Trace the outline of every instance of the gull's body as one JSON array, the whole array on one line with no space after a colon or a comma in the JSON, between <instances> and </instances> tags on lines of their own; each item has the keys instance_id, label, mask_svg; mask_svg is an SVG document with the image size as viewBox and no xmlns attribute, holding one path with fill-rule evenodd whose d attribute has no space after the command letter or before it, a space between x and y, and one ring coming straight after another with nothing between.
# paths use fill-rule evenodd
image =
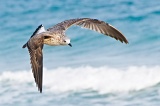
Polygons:
<instances>
[{"instance_id":1,"label":"gull's body","mask_svg":"<svg viewBox=\"0 0 160 106\"><path fill-rule=\"evenodd\" d=\"M65 34L65 32L70 26L75 25L76 25L96 31L103 34L114 38L117 40L121 41L123 43L124 41L127 45L128 41L127 40L122 33L115 28L109 24L102 21L96 19L84 18L81 18L77 19L73 19L67 20L57 24L54 26L45 30L45 29L42 24L38 27L30 38L28 42L24 45L23 44L23 48L27 47L29 51L33 75L34 75L35 81L38 87L38 89L41 93L42 91L42 87L43 69L43 52L42 54L43 45L45 44L53 46L64 45L68 45L72 46L70 42L70 40Z\"/></svg>"}]
</instances>

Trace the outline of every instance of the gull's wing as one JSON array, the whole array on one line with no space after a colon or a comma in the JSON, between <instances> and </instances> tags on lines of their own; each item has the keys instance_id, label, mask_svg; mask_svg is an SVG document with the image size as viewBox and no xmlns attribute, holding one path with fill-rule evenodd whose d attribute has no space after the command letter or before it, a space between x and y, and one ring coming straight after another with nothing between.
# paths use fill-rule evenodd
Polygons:
<instances>
[{"instance_id":1,"label":"gull's wing","mask_svg":"<svg viewBox=\"0 0 160 106\"><path fill-rule=\"evenodd\" d=\"M97 19L84 18L81 18L77 19L73 19L67 20L57 24L56 25L52 27L47 29L47 31L52 31L50 32L59 31L61 32L67 30L70 26L75 25L81 26L82 27L87 28L91 30L93 30L97 32L101 33L105 35L107 35L116 39L116 40L120 40L123 44L123 42L128 43L127 39L125 38L123 34L114 27L109 24L104 22L104 21L97 20Z\"/></svg>"},{"instance_id":2,"label":"gull's wing","mask_svg":"<svg viewBox=\"0 0 160 106\"><path fill-rule=\"evenodd\" d=\"M32 37L27 43L28 50L30 55L31 66L34 78L37 86L38 86L38 89L41 93L42 91L42 87L43 71L43 55L42 51L43 47L43 38L44 40L43 36L41 37L36 38L38 37Z\"/></svg>"},{"instance_id":3,"label":"gull's wing","mask_svg":"<svg viewBox=\"0 0 160 106\"><path fill-rule=\"evenodd\" d=\"M31 66L33 75L37 86L38 86L38 89L41 93L42 92L42 88L43 72L43 54L42 52L44 40L46 38L52 37L52 36L49 31L48 33L43 26L44 25L39 25L32 35L29 40L26 44L24 44L22 48L23 48L27 47L30 55Z\"/></svg>"},{"instance_id":4,"label":"gull's wing","mask_svg":"<svg viewBox=\"0 0 160 106\"><path fill-rule=\"evenodd\" d=\"M47 31L52 31L50 32L60 30L64 31L68 29L70 26L75 24L81 21L89 20L87 19L89 18L81 18L77 19L72 19L66 20L60 23L59 23L52 27L47 29Z\"/></svg>"}]
</instances>

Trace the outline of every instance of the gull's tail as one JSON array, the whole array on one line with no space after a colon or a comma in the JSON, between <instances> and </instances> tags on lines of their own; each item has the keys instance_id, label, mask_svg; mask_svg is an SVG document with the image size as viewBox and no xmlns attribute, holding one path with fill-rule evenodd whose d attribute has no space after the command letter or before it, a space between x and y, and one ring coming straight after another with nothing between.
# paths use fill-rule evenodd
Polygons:
<instances>
[{"instance_id":1,"label":"gull's tail","mask_svg":"<svg viewBox=\"0 0 160 106\"><path fill-rule=\"evenodd\" d=\"M44 32L45 30L42 24L40 25L39 25L31 36L30 38L31 38L38 33ZM27 45L27 43L23 45L22 48L25 48Z\"/></svg>"},{"instance_id":2,"label":"gull's tail","mask_svg":"<svg viewBox=\"0 0 160 106\"><path fill-rule=\"evenodd\" d=\"M27 43L23 45L22 48L25 48L27 45Z\"/></svg>"}]
</instances>

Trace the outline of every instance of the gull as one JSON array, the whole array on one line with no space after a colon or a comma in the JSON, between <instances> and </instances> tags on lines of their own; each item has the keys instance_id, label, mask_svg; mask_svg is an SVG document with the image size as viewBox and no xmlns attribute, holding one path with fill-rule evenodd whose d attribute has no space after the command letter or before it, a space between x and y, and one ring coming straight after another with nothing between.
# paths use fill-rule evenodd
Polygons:
<instances>
[{"instance_id":1,"label":"gull","mask_svg":"<svg viewBox=\"0 0 160 106\"><path fill-rule=\"evenodd\" d=\"M33 75L35 80L35 82L38 88L38 92L39 90L41 94L42 92L42 88L43 70L43 51L42 53L43 45L45 44L53 46L64 45L68 45L72 47L70 40L70 38L66 36L65 31L70 27L73 25L81 26L81 27L89 29L100 33L105 35L109 36L127 44L128 42L127 40L121 32L116 29L116 28L109 24L97 19L85 18L79 18L75 19L71 19L63 21L46 30L42 24L36 29L26 44L24 44L22 48L23 48L27 47L30 55L31 66Z\"/></svg>"}]
</instances>

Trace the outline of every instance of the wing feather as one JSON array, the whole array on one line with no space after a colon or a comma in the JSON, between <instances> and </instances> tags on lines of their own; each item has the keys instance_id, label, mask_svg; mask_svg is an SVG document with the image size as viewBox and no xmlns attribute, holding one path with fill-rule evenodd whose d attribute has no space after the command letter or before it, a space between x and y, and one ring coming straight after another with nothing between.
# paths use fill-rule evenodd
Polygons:
<instances>
[{"instance_id":1,"label":"wing feather","mask_svg":"<svg viewBox=\"0 0 160 106\"><path fill-rule=\"evenodd\" d=\"M93 30L95 31L114 38L117 40L121 41L123 44L123 42L128 43L127 39L125 38L123 34L114 27L109 24L104 22L104 21L97 20L97 19L84 18L81 18L77 19L72 19L64 21L46 30L53 32L51 31L59 31L61 32L67 30L70 26L75 25L77 25L88 29Z\"/></svg>"},{"instance_id":2,"label":"wing feather","mask_svg":"<svg viewBox=\"0 0 160 106\"><path fill-rule=\"evenodd\" d=\"M42 91L42 87L43 71L43 55L42 51L43 47L43 37L38 37L37 39L37 36L33 36L27 43L28 50L29 50L31 65L33 75L37 86L38 86L38 90L39 90L41 94Z\"/></svg>"}]
</instances>

